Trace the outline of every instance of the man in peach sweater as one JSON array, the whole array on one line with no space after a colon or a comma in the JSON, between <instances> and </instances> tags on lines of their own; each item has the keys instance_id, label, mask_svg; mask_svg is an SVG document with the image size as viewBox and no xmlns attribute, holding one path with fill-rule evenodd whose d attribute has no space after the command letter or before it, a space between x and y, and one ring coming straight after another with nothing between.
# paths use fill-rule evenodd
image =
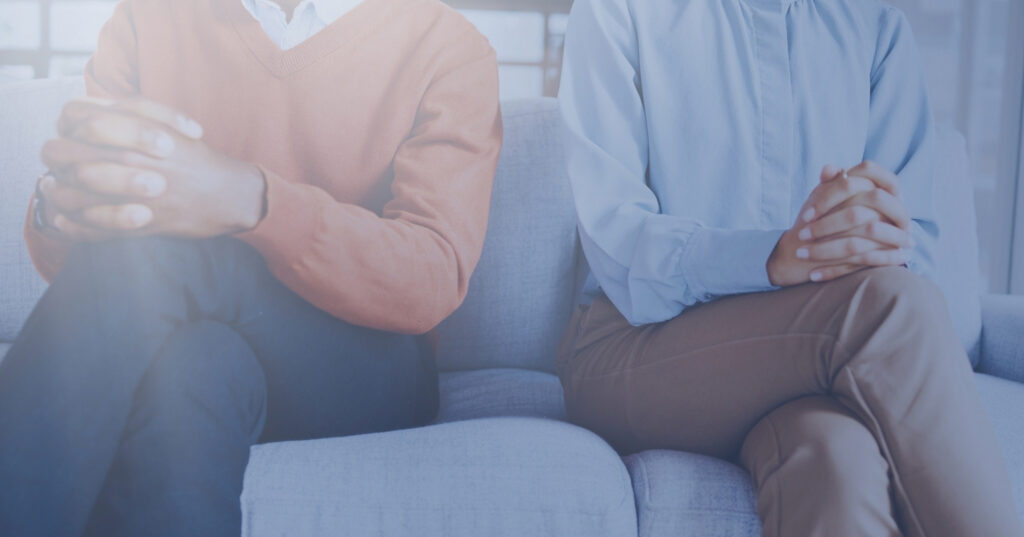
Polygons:
<instances>
[{"instance_id":1,"label":"man in peach sweater","mask_svg":"<svg viewBox=\"0 0 1024 537\"><path fill-rule=\"evenodd\" d=\"M425 424L437 410L437 380L430 347L421 339L460 304L481 251L501 136L495 54L485 39L462 17L436 0L123 0L104 29L85 75L89 97L66 105L56 138L42 149L49 172L40 180L25 231L33 261L51 284L0 369L0 536L238 536L241 524L239 499L249 448L253 443L356 434Z\"/></svg>"}]
</instances>

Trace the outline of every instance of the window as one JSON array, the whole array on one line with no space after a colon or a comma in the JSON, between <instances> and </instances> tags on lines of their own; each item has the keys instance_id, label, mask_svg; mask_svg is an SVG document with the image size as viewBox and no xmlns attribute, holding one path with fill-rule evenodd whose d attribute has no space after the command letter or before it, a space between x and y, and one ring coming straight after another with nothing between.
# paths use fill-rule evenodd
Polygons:
<instances>
[{"instance_id":1,"label":"window","mask_svg":"<svg viewBox=\"0 0 1024 537\"><path fill-rule=\"evenodd\" d=\"M70 75L80 73L94 47L99 30L112 13L116 3L109 0L0 0L0 81L38 77Z\"/></svg>"},{"instance_id":2,"label":"window","mask_svg":"<svg viewBox=\"0 0 1024 537\"><path fill-rule=\"evenodd\" d=\"M503 98L529 97L542 95L553 96L557 93L564 35L571 0L519 0L505 1L483 0L448 0L449 4L458 9L490 40L497 53L499 64L501 91Z\"/></svg>"},{"instance_id":3,"label":"window","mask_svg":"<svg viewBox=\"0 0 1024 537\"><path fill-rule=\"evenodd\" d=\"M113 12L116 0L0 0L0 82L21 79L79 74L88 59L102 25ZM493 42L499 58L503 98L556 95L559 77L562 40L570 0L449 0L449 4L463 12Z\"/></svg>"}]
</instances>

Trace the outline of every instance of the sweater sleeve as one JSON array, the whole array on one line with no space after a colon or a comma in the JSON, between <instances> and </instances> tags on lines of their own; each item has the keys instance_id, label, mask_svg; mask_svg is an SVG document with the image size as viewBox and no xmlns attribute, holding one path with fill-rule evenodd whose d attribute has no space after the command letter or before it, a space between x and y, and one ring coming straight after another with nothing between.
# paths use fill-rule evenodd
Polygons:
<instances>
[{"instance_id":1,"label":"sweater sleeve","mask_svg":"<svg viewBox=\"0 0 1024 537\"><path fill-rule=\"evenodd\" d=\"M96 50L85 69L84 75L87 95L100 98L122 98L138 95L137 45L133 19L129 2L123 1L118 4L113 15L104 26L99 36ZM60 272L73 243L48 236L38 231L33 224L33 211L31 203L24 225L24 234L30 256L37 269L44 279L49 282Z\"/></svg>"},{"instance_id":2,"label":"sweater sleeve","mask_svg":"<svg viewBox=\"0 0 1024 537\"><path fill-rule=\"evenodd\" d=\"M422 96L412 131L396 151L393 163L392 197L379 215L359 206L340 202L318 186L295 183L266 169L266 216L255 229L238 235L261 252L273 273L289 288L324 311L354 324L403 333L425 333L433 328L463 302L470 276L479 258L486 229L492 185L500 150L502 130L498 96L497 65L493 49L482 38L450 48L450 57L436 73Z\"/></svg>"}]
</instances>

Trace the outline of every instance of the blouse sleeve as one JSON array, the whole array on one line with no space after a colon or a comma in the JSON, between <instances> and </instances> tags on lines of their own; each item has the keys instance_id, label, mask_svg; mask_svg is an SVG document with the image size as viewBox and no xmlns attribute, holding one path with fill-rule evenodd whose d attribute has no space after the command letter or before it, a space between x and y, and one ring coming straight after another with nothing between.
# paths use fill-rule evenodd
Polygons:
<instances>
[{"instance_id":1,"label":"blouse sleeve","mask_svg":"<svg viewBox=\"0 0 1024 537\"><path fill-rule=\"evenodd\" d=\"M921 66L921 61L909 24L901 12L893 8L887 8L883 16L875 60L871 75L871 90L868 134L863 159L874 161L897 174L903 198L912 219L912 235L916 242L908 267L914 272L930 278L934 271L934 250L939 232L934 206L933 180L935 156L935 129Z\"/></svg>"},{"instance_id":2,"label":"blouse sleeve","mask_svg":"<svg viewBox=\"0 0 1024 537\"><path fill-rule=\"evenodd\" d=\"M672 319L688 306L720 296L772 289L765 264L784 230L730 230L704 227L694 219L661 213L658 198L647 185L648 143L644 106L640 90L638 46L629 6L624 0L587 0L574 3L567 34L559 101L564 124L569 177L575 200L582 246L592 272L604 292L631 324L638 325Z\"/></svg>"}]
</instances>

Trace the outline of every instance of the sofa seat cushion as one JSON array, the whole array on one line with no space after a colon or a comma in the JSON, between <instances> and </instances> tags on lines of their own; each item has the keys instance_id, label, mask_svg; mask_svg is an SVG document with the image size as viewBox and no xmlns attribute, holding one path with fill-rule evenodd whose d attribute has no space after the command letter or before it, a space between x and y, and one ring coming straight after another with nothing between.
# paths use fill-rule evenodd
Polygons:
<instances>
[{"instance_id":1,"label":"sofa seat cushion","mask_svg":"<svg viewBox=\"0 0 1024 537\"><path fill-rule=\"evenodd\" d=\"M749 477L745 470L726 461L698 454L664 450L651 450L628 456L624 460L633 480L634 493L636 497L640 537L759 537L761 525L756 513L756 497Z\"/></svg>"},{"instance_id":2,"label":"sofa seat cushion","mask_svg":"<svg viewBox=\"0 0 1024 537\"><path fill-rule=\"evenodd\" d=\"M566 417L561 384L556 376L543 372L514 369L485 369L485 370L445 373L440 376L440 408L436 422L441 423L481 418L508 416L539 417L565 421Z\"/></svg>"},{"instance_id":3,"label":"sofa seat cushion","mask_svg":"<svg viewBox=\"0 0 1024 537\"><path fill-rule=\"evenodd\" d=\"M630 477L617 454L592 432L560 422L531 418L494 418L429 426L424 428L341 438L259 445L253 448L242 495L243 537L357 535L361 536L440 535L456 537L551 535L622 536L636 535L636 518Z\"/></svg>"},{"instance_id":4,"label":"sofa seat cushion","mask_svg":"<svg viewBox=\"0 0 1024 537\"><path fill-rule=\"evenodd\" d=\"M640 537L759 537L760 523L756 513L756 495L748 474L740 467L719 459L688 453L654 450L629 456L624 459L632 477L637 504ZM975 374L981 399L994 426L997 438L1007 459L1019 515L1024 519L1024 422L1021 411L1024 407L1024 384L986 375Z\"/></svg>"}]
</instances>

